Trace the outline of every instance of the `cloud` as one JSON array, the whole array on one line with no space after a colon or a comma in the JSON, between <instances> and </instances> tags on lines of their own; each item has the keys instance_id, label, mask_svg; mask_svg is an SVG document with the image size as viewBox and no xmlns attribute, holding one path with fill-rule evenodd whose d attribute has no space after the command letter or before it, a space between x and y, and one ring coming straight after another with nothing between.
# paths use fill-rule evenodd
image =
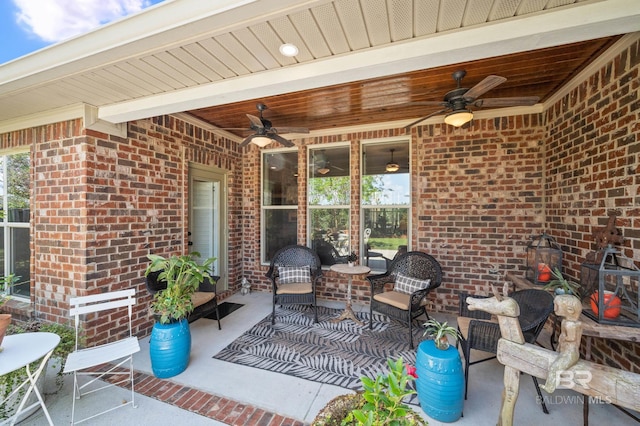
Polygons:
<instances>
[{"instance_id":1,"label":"cloud","mask_svg":"<svg viewBox=\"0 0 640 426\"><path fill-rule=\"evenodd\" d=\"M48 0L44 1L24 0L12 0L18 9L17 16L17 22L22 28L47 42L57 42L89 31L101 25L137 12L149 6L155 2L148 0Z\"/></svg>"}]
</instances>

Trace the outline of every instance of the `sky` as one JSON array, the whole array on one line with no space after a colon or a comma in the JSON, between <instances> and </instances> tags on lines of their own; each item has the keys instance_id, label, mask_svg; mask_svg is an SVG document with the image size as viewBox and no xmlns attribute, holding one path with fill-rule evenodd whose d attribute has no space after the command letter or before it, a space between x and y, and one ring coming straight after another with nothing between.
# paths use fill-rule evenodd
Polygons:
<instances>
[{"instance_id":1,"label":"sky","mask_svg":"<svg viewBox=\"0 0 640 426\"><path fill-rule=\"evenodd\" d=\"M0 65L61 41L87 32L99 26L138 12L163 0L0 0Z\"/></svg>"}]
</instances>

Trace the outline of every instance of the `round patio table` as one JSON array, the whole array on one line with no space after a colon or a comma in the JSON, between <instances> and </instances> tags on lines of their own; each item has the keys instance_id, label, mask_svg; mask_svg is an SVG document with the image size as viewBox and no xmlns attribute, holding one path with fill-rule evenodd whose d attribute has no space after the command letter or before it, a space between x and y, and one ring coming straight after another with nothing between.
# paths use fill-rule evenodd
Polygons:
<instances>
[{"instance_id":1,"label":"round patio table","mask_svg":"<svg viewBox=\"0 0 640 426\"><path fill-rule=\"evenodd\" d=\"M44 400L36 386L36 382L43 371L50 357L60 341L60 336L54 333L44 332L32 332L6 336L3 340L3 349L0 353L0 376L4 375L26 366L27 379L17 387L0 403L4 403L24 386L28 386L15 414L12 416L10 425L14 425L22 412L30 409L40 404L50 425L54 426L45 404ZM24 407L32 391L36 393L38 401L26 407ZM43 358L35 371L31 372L30 364L40 359Z\"/></svg>"},{"instance_id":2,"label":"round patio table","mask_svg":"<svg viewBox=\"0 0 640 426\"><path fill-rule=\"evenodd\" d=\"M347 264L333 264L329 269L339 274L348 276L348 283L346 307L342 314L338 317L330 321L334 322L338 322L346 319L350 319L363 327L364 323L358 319L353 311L352 306L351 294L352 290L352 277L354 276L367 274L372 270L367 266L358 265L350 266Z\"/></svg>"}]
</instances>

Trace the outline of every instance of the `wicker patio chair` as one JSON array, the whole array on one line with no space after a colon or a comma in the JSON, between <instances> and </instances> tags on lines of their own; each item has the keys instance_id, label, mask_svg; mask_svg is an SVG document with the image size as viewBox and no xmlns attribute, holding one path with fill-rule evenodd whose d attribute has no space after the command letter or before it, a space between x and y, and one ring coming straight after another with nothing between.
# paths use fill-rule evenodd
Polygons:
<instances>
[{"instance_id":1,"label":"wicker patio chair","mask_svg":"<svg viewBox=\"0 0 640 426\"><path fill-rule=\"evenodd\" d=\"M485 312L467 310L466 297L487 297L470 295L462 291L459 295L459 306L458 329L462 336L460 343L464 359L465 383L465 399L467 399L467 390L470 366L479 363L496 358L498 340L502 337L498 323L492 320L490 314ZM514 292L510 295L520 306L519 321L526 343L536 344L537 339L554 307L553 295L543 290L533 289L527 289ZM544 413L548 414L548 410L542 396L537 378L532 376L537 393ZM472 350L479 351L472 354ZM473 356L474 361L470 361Z\"/></svg>"},{"instance_id":2,"label":"wicker patio chair","mask_svg":"<svg viewBox=\"0 0 640 426\"><path fill-rule=\"evenodd\" d=\"M367 277L371 286L370 315L369 329L373 329L373 311L379 312L405 324L408 326L410 347L414 348L412 329L413 321L423 314L429 319L429 316L425 308L427 294L432 290L440 286L442 279L442 272L440 264L430 255L417 251L410 251L396 257L391 263L387 271L383 274L371 275ZM393 285L393 290L385 291L386 285Z\"/></svg>"},{"instance_id":3,"label":"wicker patio chair","mask_svg":"<svg viewBox=\"0 0 640 426\"><path fill-rule=\"evenodd\" d=\"M330 243L326 241L322 240L315 240L313 243L313 249L319 257L322 265L330 266L331 265L341 263L348 263L348 256L339 254L337 249Z\"/></svg>"},{"instance_id":4,"label":"wicker patio chair","mask_svg":"<svg viewBox=\"0 0 640 426\"><path fill-rule=\"evenodd\" d=\"M276 305L297 304L307 304L312 306L314 311L314 322L318 322L316 295L316 285L322 274L320 257L308 247L299 245L291 245L278 250L271 261L270 267L266 275L272 282L273 300L272 324L275 324L275 315Z\"/></svg>"}]
</instances>

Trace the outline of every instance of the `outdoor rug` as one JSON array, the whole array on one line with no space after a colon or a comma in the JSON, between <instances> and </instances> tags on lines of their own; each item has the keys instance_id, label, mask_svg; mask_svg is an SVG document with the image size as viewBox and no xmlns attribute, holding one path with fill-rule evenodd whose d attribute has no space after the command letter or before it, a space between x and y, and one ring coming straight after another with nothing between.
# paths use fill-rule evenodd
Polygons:
<instances>
[{"instance_id":1,"label":"outdoor rug","mask_svg":"<svg viewBox=\"0 0 640 426\"><path fill-rule=\"evenodd\" d=\"M313 323L313 308L295 305L276 309L276 324L271 326L271 315L269 315L212 358L271 371L317 382L335 385L353 390L362 390L360 376L375 378L379 373L388 373L387 359L395 360L400 357L408 364L415 365L416 350L409 347L407 327L380 314L374 313L373 330L368 330L369 313L357 313L358 318L366 324L361 327L349 319L335 323L328 320L338 317L342 310L318 307L318 323ZM416 346L422 339L423 328L417 324L414 328L414 342ZM414 394L407 402L417 406L417 398Z\"/></svg>"}]
</instances>

